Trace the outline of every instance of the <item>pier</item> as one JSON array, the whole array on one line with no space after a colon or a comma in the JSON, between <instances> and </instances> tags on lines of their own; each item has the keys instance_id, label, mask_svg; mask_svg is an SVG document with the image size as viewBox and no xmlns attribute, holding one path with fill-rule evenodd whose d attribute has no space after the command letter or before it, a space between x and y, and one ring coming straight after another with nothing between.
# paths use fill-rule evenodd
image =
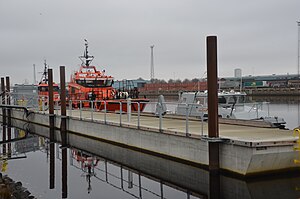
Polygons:
<instances>
[{"instance_id":1,"label":"pier","mask_svg":"<svg viewBox=\"0 0 300 199\"><path fill-rule=\"evenodd\" d=\"M298 152L294 150L297 138L293 136L293 130L285 130L263 127L240 125L219 124L219 131L220 137L216 139L212 139L207 136L207 122L203 122L199 120L188 120L188 131L185 118L162 118L160 122L160 117L145 115L139 115L132 114L129 122L127 114L95 112L88 110L73 110L69 109L67 112L66 122L67 132L67 144L71 142L76 144L76 140L72 140L72 135L86 137L108 143L153 155L177 161L182 163L204 168L208 168L208 144L211 142L218 142L220 146L220 167L221 171L233 173L242 176L260 175L268 173L297 170L300 166L295 164L294 160L299 158ZM23 110L12 109L11 112L12 125L18 127L22 128L27 125L30 128L35 125L50 127L49 114L41 111L30 111L27 116ZM55 116L55 129L61 130L61 122L63 117L58 113ZM89 143L80 143L88 148Z\"/></svg>"}]
</instances>

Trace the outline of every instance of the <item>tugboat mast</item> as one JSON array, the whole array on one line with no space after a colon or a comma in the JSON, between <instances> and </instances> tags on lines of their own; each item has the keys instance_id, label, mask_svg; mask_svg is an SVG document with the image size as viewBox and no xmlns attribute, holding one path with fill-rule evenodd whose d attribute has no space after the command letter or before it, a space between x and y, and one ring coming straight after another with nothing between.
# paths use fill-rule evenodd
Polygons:
<instances>
[{"instance_id":1,"label":"tugboat mast","mask_svg":"<svg viewBox=\"0 0 300 199\"><path fill-rule=\"evenodd\" d=\"M85 38L84 42L85 40L85 48L84 55L79 57L82 62L82 65L89 66L90 63L90 61L91 63L94 58L94 56L92 56L88 55L88 42Z\"/></svg>"},{"instance_id":2,"label":"tugboat mast","mask_svg":"<svg viewBox=\"0 0 300 199\"><path fill-rule=\"evenodd\" d=\"M46 83L47 85L48 81L48 70L46 60L45 58L44 63L44 69L40 83Z\"/></svg>"}]
</instances>

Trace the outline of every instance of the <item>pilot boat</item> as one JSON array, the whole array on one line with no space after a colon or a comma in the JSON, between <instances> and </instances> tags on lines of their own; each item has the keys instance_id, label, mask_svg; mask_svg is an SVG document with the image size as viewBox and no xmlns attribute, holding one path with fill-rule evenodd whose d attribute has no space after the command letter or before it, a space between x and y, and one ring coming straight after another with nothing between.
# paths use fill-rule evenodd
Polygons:
<instances>
[{"instance_id":1,"label":"pilot boat","mask_svg":"<svg viewBox=\"0 0 300 199\"><path fill-rule=\"evenodd\" d=\"M280 128L284 129L286 123L283 118L278 117L269 115L269 109L265 110L265 107L269 107L267 102L257 103L249 102L251 103L246 103L246 92L223 91L218 93L218 113L219 117L232 119L253 120L262 120L271 124L271 126ZM205 120L208 119L208 91L202 92L183 92L179 93L179 102L176 108L175 113L179 115L185 115L192 116L201 117Z\"/></svg>"},{"instance_id":2,"label":"pilot boat","mask_svg":"<svg viewBox=\"0 0 300 199\"><path fill-rule=\"evenodd\" d=\"M78 71L74 72L71 76L71 80L68 84L68 98L69 102L74 108L87 107L92 107L98 110L112 111L119 111L128 112L127 107L131 107L132 112L133 111L141 110L142 112L149 100L145 98L139 98L139 93L137 87L131 88L124 88L116 90L113 86L114 79L111 75L107 75L105 70L99 70L94 66L90 64L95 57L88 54L88 43L85 39L85 48L84 55L79 57L82 63Z\"/></svg>"},{"instance_id":3,"label":"pilot boat","mask_svg":"<svg viewBox=\"0 0 300 199\"><path fill-rule=\"evenodd\" d=\"M45 59L44 64L44 71L43 71L41 79L39 83L38 84L38 95L40 102L44 102L46 106L47 105L49 94L49 90L48 73L48 66ZM59 102L60 97L59 94L59 88L58 84L54 83L53 84L53 98L54 102Z\"/></svg>"}]
</instances>

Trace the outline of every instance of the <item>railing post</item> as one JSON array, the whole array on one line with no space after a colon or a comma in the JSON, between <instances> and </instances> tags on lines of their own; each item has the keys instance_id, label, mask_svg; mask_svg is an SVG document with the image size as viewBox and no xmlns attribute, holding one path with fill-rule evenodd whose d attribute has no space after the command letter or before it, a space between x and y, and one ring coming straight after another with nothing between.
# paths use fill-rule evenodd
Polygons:
<instances>
[{"instance_id":1,"label":"railing post","mask_svg":"<svg viewBox=\"0 0 300 199\"><path fill-rule=\"evenodd\" d=\"M80 113L80 119L82 119L82 101L80 99L79 103L80 101L80 107L79 105Z\"/></svg>"},{"instance_id":2,"label":"railing post","mask_svg":"<svg viewBox=\"0 0 300 199\"><path fill-rule=\"evenodd\" d=\"M140 102L136 102L138 103L138 117L137 126L138 124L137 128L140 129Z\"/></svg>"},{"instance_id":3,"label":"railing post","mask_svg":"<svg viewBox=\"0 0 300 199\"><path fill-rule=\"evenodd\" d=\"M158 103L159 107L159 132L162 132L162 104L160 103Z\"/></svg>"},{"instance_id":4,"label":"railing post","mask_svg":"<svg viewBox=\"0 0 300 199\"><path fill-rule=\"evenodd\" d=\"M203 123L204 117L203 119L204 115L204 107L205 106L201 105L201 136L203 136L203 130L204 132L203 128L204 130L203 124L204 126L204 121Z\"/></svg>"},{"instance_id":5,"label":"railing post","mask_svg":"<svg viewBox=\"0 0 300 199\"><path fill-rule=\"evenodd\" d=\"M188 119L188 111L189 107L187 103L186 106L186 136L188 137L189 136L189 132Z\"/></svg>"},{"instance_id":6,"label":"railing post","mask_svg":"<svg viewBox=\"0 0 300 199\"><path fill-rule=\"evenodd\" d=\"M259 107L258 109L258 103L256 103L256 115L257 117L255 118L258 118L258 111Z\"/></svg>"},{"instance_id":7,"label":"railing post","mask_svg":"<svg viewBox=\"0 0 300 199\"><path fill-rule=\"evenodd\" d=\"M72 100L69 100L69 114L72 118Z\"/></svg>"},{"instance_id":8,"label":"railing post","mask_svg":"<svg viewBox=\"0 0 300 199\"><path fill-rule=\"evenodd\" d=\"M94 105L94 101L92 99L91 104L91 119L93 122L93 113Z\"/></svg>"},{"instance_id":9,"label":"railing post","mask_svg":"<svg viewBox=\"0 0 300 199\"><path fill-rule=\"evenodd\" d=\"M42 98L42 109L44 115L45 112L45 104L44 95Z\"/></svg>"},{"instance_id":10,"label":"railing post","mask_svg":"<svg viewBox=\"0 0 300 199\"><path fill-rule=\"evenodd\" d=\"M130 122L131 120L131 105L132 107L131 103L131 99L129 98L127 98L127 122Z\"/></svg>"},{"instance_id":11,"label":"railing post","mask_svg":"<svg viewBox=\"0 0 300 199\"><path fill-rule=\"evenodd\" d=\"M106 111L107 113L106 101L104 101L104 123L107 124L106 119Z\"/></svg>"},{"instance_id":12,"label":"railing post","mask_svg":"<svg viewBox=\"0 0 300 199\"><path fill-rule=\"evenodd\" d=\"M120 126L122 126L122 102L118 102L120 103L120 110L119 115L120 113L120 119L119 117L120 121Z\"/></svg>"}]
</instances>

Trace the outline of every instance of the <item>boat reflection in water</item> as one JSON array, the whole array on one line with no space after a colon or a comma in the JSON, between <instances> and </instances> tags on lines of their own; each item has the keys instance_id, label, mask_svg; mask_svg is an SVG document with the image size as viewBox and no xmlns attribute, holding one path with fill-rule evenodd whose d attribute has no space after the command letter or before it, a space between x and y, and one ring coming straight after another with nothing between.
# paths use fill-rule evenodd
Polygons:
<instances>
[{"instance_id":1,"label":"boat reflection in water","mask_svg":"<svg viewBox=\"0 0 300 199\"><path fill-rule=\"evenodd\" d=\"M55 131L55 135L49 140L49 129L39 126L28 125L28 130L35 130L34 134L27 134L20 130L9 127L12 136L10 141L2 139L1 144L2 163L5 157L15 157L22 154L24 158L16 160L7 159L7 169L1 173L7 175L16 181L21 181L34 196L42 198L110 198L187 198L193 199L198 198L296 198L300 197L299 189L300 185L300 176L282 176L275 178L261 178L246 180L239 179L226 175L212 176L207 170L146 154L90 139L69 134L68 139L68 147L61 145L60 132ZM1 126L1 136L8 133L7 126ZM21 150L21 146L32 146L25 149ZM20 140L15 140L19 135L23 135ZM67 167L67 171L60 169Z\"/></svg>"}]
</instances>

